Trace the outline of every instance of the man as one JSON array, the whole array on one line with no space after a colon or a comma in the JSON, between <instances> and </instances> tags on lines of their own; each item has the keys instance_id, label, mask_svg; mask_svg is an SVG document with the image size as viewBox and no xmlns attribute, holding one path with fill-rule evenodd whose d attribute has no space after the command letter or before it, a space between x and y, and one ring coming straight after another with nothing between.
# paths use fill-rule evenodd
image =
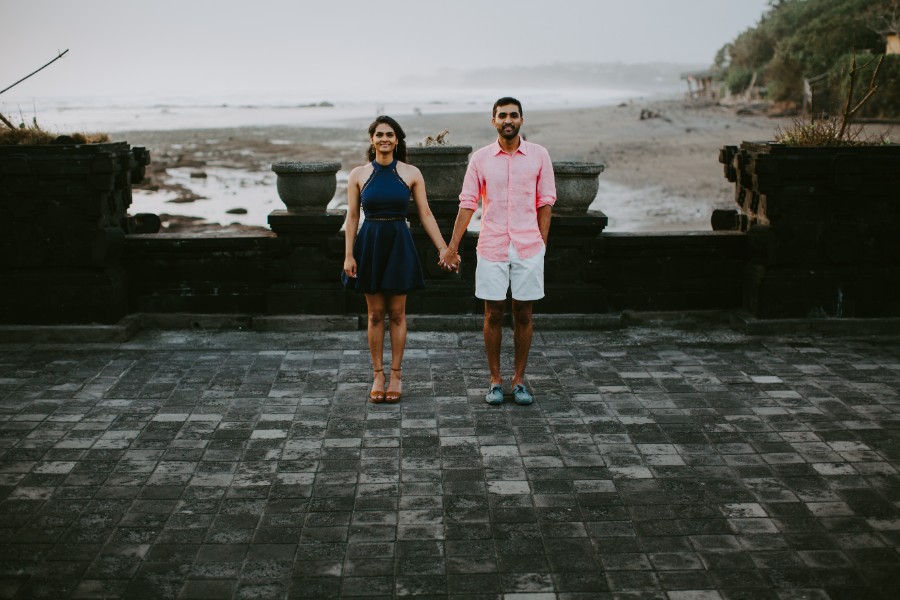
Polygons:
<instances>
[{"instance_id":1,"label":"man","mask_svg":"<svg viewBox=\"0 0 900 600\"><path fill-rule=\"evenodd\" d=\"M485 402L496 406L503 402L500 356L503 318L507 293L511 287L514 334L514 371L512 379L512 396L517 405L530 405L534 398L525 385L525 370L532 340L532 303L544 296L544 259L556 190L551 160L545 148L523 139L519 132L524 120L521 103L514 98L504 97L494 102L492 123L498 132L498 141L476 151L469 162L460 197L460 205L450 243L441 256L441 264L452 270L459 266L458 248L480 199L482 203L481 229L477 246L476 297L485 300L483 333L491 380Z\"/></svg>"}]
</instances>

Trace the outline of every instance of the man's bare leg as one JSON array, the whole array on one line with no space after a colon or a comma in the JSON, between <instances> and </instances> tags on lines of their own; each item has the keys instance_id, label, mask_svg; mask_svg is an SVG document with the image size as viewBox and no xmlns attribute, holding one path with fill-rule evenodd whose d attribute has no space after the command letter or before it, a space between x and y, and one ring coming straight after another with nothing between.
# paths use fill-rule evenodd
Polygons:
<instances>
[{"instance_id":1,"label":"man's bare leg","mask_svg":"<svg viewBox=\"0 0 900 600\"><path fill-rule=\"evenodd\" d=\"M490 385L502 384L502 379L500 371L500 357L502 338L502 323L505 306L505 301L491 301L485 300L485 307L483 332L485 347L490 374Z\"/></svg>"},{"instance_id":2,"label":"man's bare leg","mask_svg":"<svg viewBox=\"0 0 900 600\"><path fill-rule=\"evenodd\" d=\"M514 372L511 385L524 384L524 378L533 335L533 323L532 319L533 307L533 301L520 301L512 300L512 316L514 332Z\"/></svg>"}]
</instances>

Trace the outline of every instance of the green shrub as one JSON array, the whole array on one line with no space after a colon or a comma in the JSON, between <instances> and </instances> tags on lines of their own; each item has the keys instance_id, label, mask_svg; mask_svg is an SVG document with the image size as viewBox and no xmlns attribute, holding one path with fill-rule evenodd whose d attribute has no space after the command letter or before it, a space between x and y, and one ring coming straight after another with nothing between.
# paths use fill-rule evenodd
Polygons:
<instances>
[{"instance_id":1,"label":"green shrub","mask_svg":"<svg viewBox=\"0 0 900 600\"><path fill-rule=\"evenodd\" d=\"M886 55L877 77L877 90L860 109L854 118L895 118L900 116L900 55ZM813 101L813 108L816 113L823 112L829 114L842 113L846 105L849 88L849 75L854 53L849 52L839 58L830 72L827 81L814 88ZM857 53L856 58L858 69L852 104L854 106L861 101L867 90L879 58L868 53Z\"/></svg>"},{"instance_id":2,"label":"green shrub","mask_svg":"<svg viewBox=\"0 0 900 600\"><path fill-rule=\"evenodd\" d=\"M879 69L876 83L878 87L876 92L870 97L855 116L859 118L888 118L900 116L900 55L887 55ZM839 59L829 80L829 93L836 112L843 109L849 89L849 73L852 61L852 53L848 53ZM879 57L858 53L856 58L857 64L860 69L857 73L857 80L852 101L854 106L863 98L878 62Z\"/></svg>"},{"instance_id":3,"label":"green shrub","mask_svg":"<svg viewBox=\"0 0 900 600\"><path fill-rule=\"evenodd\" d=\"M811 120L804 117L796 117L790 126L776 128L774 140L779 143L791 146L820 147L845 146L861 146L882 145L890 142L884 135L863 136L863 127L857 126L850 126L844 127L842 115L835 114L828 116L822 116L815 120Z\"/></svg>"},{"instance_id":4,"label":"green shrub","mask_svg":"<svg viewBox=\"0 0 900 600\"><path fill-rule=\"evenodd\" d=\"M724 82L729 91L733 94L739 94L745 91L750 84L753 78L754 71L745 69L734 68L729 70Z\"/></svg>"}]
</instances>

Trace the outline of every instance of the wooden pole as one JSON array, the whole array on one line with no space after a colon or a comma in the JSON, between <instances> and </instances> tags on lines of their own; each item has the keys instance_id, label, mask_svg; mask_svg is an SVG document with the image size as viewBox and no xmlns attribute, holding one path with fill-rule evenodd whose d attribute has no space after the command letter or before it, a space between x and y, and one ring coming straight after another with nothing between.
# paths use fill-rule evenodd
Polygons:
<instances>
[{"instance_id":1,"label":"wooden pole","mask_svg":"<svg viewBox=\"0 0 900 600\"><path fill-rule=\"evenodd\" d=\"M62 52L56 57L38 69L29 74L7 87L0 91L0 95L1 94L22 82L48 66L57 60L65 55L69 50L67 49Z\"/></svg>"},{"instance_id":2,"label":"wooden pole","mask_svg":"<svg viewBox=\"0 0 900 600\"><path fill-rule=\"evenodd\" d=\"M0 113L0 121L2 121L4 125L11 129L16 129L14 125L8 120L4 117L2 113Z\"/></svg>"}]
</instances>

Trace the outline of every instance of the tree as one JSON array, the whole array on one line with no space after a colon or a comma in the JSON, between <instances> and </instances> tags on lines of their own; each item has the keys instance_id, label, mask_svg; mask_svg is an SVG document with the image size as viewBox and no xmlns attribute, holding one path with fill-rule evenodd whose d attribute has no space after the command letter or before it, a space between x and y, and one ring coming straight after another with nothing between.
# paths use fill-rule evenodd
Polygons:
<instances>
[{"instance_id":1,"label":"tree","mask_svg":"<svg viewBox=\"0 0 900 600\"><path fill-rule=\"evenodd\" d=\"M885 6L877 5L869 7L866 13L866 20L869 26L876 32L884 36L900 34L900 0L890 0Z\"/></svg>"},{"instance_id":2,"label":"tree","mask_svg":"<svg viewBox=\"0 0 900 600\"><path fill-rule=\"evenodd\" d=\"M840 80L843 76L833 72L839 67L846 69L845 58L855 50L880 54L886 50L884 38L871 24L877 16L881 29L894 27L900 12L900 0L771 0L767 11L756 26L743 32L732 42L723 47L715 57L723 66L721 78L733 92L739 93L750 80L748 74L757 73L756 84L766 86L769 99L801 102L803 95L804 80L829 73L829 80ZM879 95L888 94L900 95L900 90L895 91L885 87L879 90Z\"/></svg>"}]
</instances>

